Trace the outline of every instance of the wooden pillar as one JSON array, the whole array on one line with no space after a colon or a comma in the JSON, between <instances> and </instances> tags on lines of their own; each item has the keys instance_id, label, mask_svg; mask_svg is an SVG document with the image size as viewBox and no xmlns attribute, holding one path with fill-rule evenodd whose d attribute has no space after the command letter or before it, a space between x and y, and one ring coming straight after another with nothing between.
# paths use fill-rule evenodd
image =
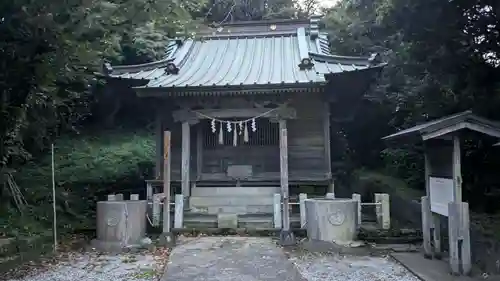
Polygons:
<instances>
[{"instance_id":1,"label":"wooden pillar","mask_svg":"<svg viewBox=\"0 0 500 281\"><path fill-rule=\"evenodd\" d=\"M430 195L430 185L431 165L429 157L427 152L424 152L425 176L425 184L426 196L422 197L421 200L422 224L423 239L424 257L430 259L433 257L433 251L431 242L432 224L432 215L430 203L431 202Z\"/></svg>"},{"instance_id":2,"label":"wooden pillar","mask_svg":"<svg viewBox=\"0 0 500 281\"><path fill-rule=\"evenodd\" d=\"M181 192L185 199L189 198L190 188L190 146L191 142L190 133L190 125L188 121L184 121L182 124L182 155L181 178Z\"/></svg>"},{"instance_id":3,"label":"wooden pillar","mask_svg":"<svg viewBox=\"0 0 500 281\"><path fill-rule=\"evenodd\" d=\"M164 151L163 160L163 191L164 195L163 216L163 233L171 233L170 203L171 199L171 131L164 131L163 142L164 146L163 151Z\"/></svg>"},{"instance_id":4,"label":"wooden pillar","mask_svg":"<svg viewBox=\"0 0 500 281\"><path fill-rule=\"evenodd\" d=\"M449 261L452 274L457 275L469 275L472 267L471 259L470 236L469 208L468 203L460 202L450 202L448 205L449 215L448 219L449 235Z\"/></svg>"},{"instance_id":5,"label":"wooden pillar","mask_svg":"<svg viewBox=\"0 0 500 281\"><path fill-rule=\"evenodd\" d=\"M430 259L432 258L433 254L431 243L431 221L432 219L430 203L430 198L427 196L423 196L421 199L422 222L423 242L424 253L424 257Z\"/></svg>"},{"instance_id":6,"label":"wooden pillar","mask_svg":"<svg viewBox=\"0 0 500 281\"><path fill-rule=\"evenodd\" d=\"M279 120L280 140L280 179L281 193L283 202L283 206L282 208L283 212L282 217L283 221L282 230L280 233L280 242L282 246L287 246L295 244L295 238L292 231L290 229L290 212L289 197L288 168L288 151L287 124L285 119Z\"/></svg>"},{"instance_id":7,"label":"wooden pillar","mask_svg":"<svg viewBox=\"0 0 500 281\"><path fill-rule=\"evenodd\" d=\"M196 139L197 140L196 144L197 152L196 150L197 162L197 180L201 180L202 173L203 157L203 132L201 123L200 122L197 126Z\"/></svg>"},{"instance_id":8,"label":"wooden pillar","mask_svg":"<svg viewBox=\"0 0 500 281\"><path fill-rule=\"evenodd\" d=\"M324 147L325 159L326 171L328 178L330 178L332 174L331 161L331 148L330 143L331 145L330 120L330 103L326 102L325 102L323 119L324 139ZM332 184L333 187L333 181L331 184ZM335 192L333 191L328 191L331 192Z\"/></svg>"},{"instance_id":9,"label":"wooden pillar","mask_svg":"<svg viewBox=\"0 0 500 281\"><path fill-rule=\"evenodd\" d=\"M461 165L461 157L460 138L458 135L454 135L453 138L453 179L454 183L453 190L453 196L454 202L462 202L462 188Z\"/></svg>"},{"instance_id":10,"label":"wooden pillar","mask_svg":"<svg viewBox=\"0 0 500 281\"><path fill-rule=\"evenodd\" d=\"M286 120L279 120L280 140L280 180L281 192L283 203L283 224L282 226L284 231L289 231L290 227L290 217L289 210L290 212L289 199L288 171L288 148L287 131Z\"/></svg>"},{"instance_id":11,"label":"wooden pillar","mask_svg":"<svg viewBox=\"0 0 500 281\"><path fill-rule=\"evenodd\" d=\"M156 110L155 129L155 147L156 151L155 160L155 179L162 179L163 161L163 150L162 152L163 145L162 141L163 141L162 119L162 115L160 110Z\"/></svg>"}]
</instances>

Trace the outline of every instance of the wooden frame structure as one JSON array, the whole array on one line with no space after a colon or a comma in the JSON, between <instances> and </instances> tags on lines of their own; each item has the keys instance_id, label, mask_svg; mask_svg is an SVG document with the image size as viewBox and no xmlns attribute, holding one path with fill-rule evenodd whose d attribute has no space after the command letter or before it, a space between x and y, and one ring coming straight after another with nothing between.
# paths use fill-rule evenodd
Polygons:
<instances>
[{"instance_id":1,"label":"wooden frame structure","mask_svg":"<svg viewBox=\"0 0 500 281\"><path fill-rule=\"evenodd\" d=\"M424 146L426 194L421 200L422 212L422 227L424 239L424 253L426 258L441 258L442 253L441 244L441 224L443 217L448 219L450 265L452 273L466 275L470 274L472 268L471 259L469 213L468 203L462 201L461 151L460 144L461 136L464 131L473 131L494 138L500 138L500 123L491 121L473 114L470 110L418 125L383 138L384 140L392 142L423 142ZM438 184L439 180L444 184Z\"/></svg>"}]
</instances>

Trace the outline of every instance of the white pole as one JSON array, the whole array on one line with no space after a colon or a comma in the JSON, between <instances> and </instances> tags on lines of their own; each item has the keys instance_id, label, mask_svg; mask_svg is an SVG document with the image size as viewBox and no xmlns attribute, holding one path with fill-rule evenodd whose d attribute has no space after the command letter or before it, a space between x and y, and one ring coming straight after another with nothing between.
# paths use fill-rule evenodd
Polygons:
<instances>
[{"instance_id":1,"label":"white pole","mask_svg":"<svg viewBox=\"0 0 500 281\"><path fill-rule=\"evenodd\" d=\"M58 251L57 250L57 227L56 229L57 223L56 210L56 206L55 179L55 160L54 145L52 142L51 148L52 168L52 182L53 208L53 226L54 246L54 252Z\"/></svg>"}]
</instances>

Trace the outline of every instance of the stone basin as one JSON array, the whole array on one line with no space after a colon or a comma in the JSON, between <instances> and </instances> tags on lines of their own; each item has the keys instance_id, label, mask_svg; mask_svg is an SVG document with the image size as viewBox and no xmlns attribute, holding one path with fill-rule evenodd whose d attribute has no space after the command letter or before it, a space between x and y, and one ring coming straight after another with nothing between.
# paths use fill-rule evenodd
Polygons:
<instances>
[{"instance_id":1,"label":"stone basin","mask_svg":"<svg viewBox=\"0 0 500 281\"><path fill-rule=\"evenodd\" d=\"M341 245L346 245L351 243L356 240L357 232L357 212L358 202L354 200L338 198L334 199L324 198L317 198L313 199L305 199L306 220L306 224L308 239L312 241L321 241L333 243Z\"/></svg>"}]
</instances>

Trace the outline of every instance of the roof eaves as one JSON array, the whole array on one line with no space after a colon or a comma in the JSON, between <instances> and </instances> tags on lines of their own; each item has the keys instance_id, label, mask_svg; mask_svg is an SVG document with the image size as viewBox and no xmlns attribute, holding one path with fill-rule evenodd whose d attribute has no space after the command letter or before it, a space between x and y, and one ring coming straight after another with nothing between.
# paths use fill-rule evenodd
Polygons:
<instances>
[{"instance_id":1,"label":"roof eaves","mask_svg":"<svg viewBox=\"0 0 500 281\"><path fill-rule=\"evenodd\" d=\"M327 82L308 81L310 82L281 83L269 84L240 84L236 85L206 86L190 86L164 87L158 86L152 87L144 86L134 87L134 89L139 90L166 90L175 92L182 91L194 91L198 92L203 91L213 91L230 90L228 91L241 90L249 91L256 90L263 90L286 89L307 88L311 88L324 86Z\"/></svg>"},{"instance_id":2,"label":"roof eaves","mask_svg":"<svg viewBox=\"0 0 500 281\"><path fill-rule=\"evenodd\" d=\"M370 57L362 57L350 56L328 55L318 53L310 52L309 51L309 55L313 60L321 62L334 63L349 64L360 65L364 65L368 66L371 64L370 59Z\"/></svg>"},{"instance_id":3,"label":"roof eaves","mask_svg":"<svg viewBox=\"0 0 500 281\"><path fill-rule=\"evenodd\" d=\"M389 140L398 138L403 137L406 135L419 134L423 133L427 133L441 129L445 127L454 125L461 122L466 121L468 117L472 115L472 111L469 110L434 120L423 123L403 130L393 134L386 136L381 139L385 140Z\"/></svg>"},{"instance_id":4,"label":"roof eaves","mask_svg":"<svg viewBox=\"0 0 500 281\"><path fill-rule=\"evenodd\" d=\"M133 65L129 65L113 66L109 65L104 67L107 69L109 75L112 76L121 75L121 74L138 72L141 71L151 70L157 68L165 67L166 66L174 60L173 58L166 58L161 60L153 62L141 64Z\"/></svg>"}]
</instances>

